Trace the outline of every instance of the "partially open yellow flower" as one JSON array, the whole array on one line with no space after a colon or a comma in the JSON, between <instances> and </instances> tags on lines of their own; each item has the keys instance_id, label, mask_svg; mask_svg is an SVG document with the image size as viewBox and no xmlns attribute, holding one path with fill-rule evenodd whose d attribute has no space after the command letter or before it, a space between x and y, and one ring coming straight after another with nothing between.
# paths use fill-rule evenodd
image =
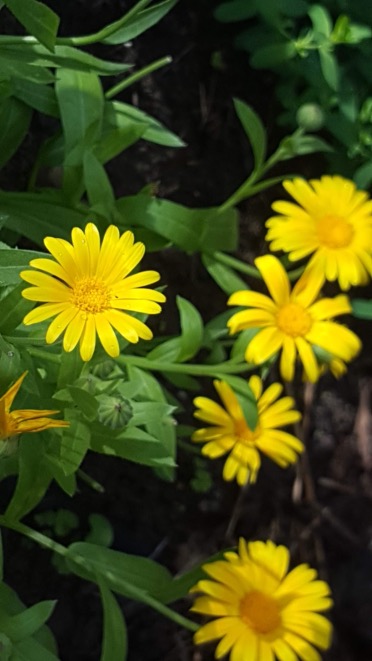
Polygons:
<instances>
[{"instance_id":1,"label":"partially open yellow flower","mask_svg":"<svg viewBox=\"0 0 372 661\"><path fill-rule=\"evenodd\" d=\"M94 353L97 334L105 351L113 358L119 356L119 346L115 330L130 342L135 343L142 339L151 340L152 332L146 325L127 312L158 314L161 310L160 304L166 300L162 293L144 287L159 280L160 276L157 271L145 271L129 275L143 257L145 250L144 244L140 242L134 243L133 232L127 231L121 235L118 228L112 225L107 229L101 244L98 229L93 223L88 223L84 231L78 227L72 230L72 243L48 236L43 242L55 260L40 258L31 261L29 265L39 270L21 272L20 276L34 287L25 289L22 293L25 298L44 303L26 315L24 324L31 325L55 316L47 331L46 343L54 343L64 332L63 347L66 352L71 352L80 341L80 357L85 361L89 361Z\"/></svg>"},{"instance_id":2,"label":"partially open yellow flower","mask_svg":"<svg viewBox=\"0 0 372 661\"><path fill-rule=\"evenodd\" d=\"M210 578L199 582L191 591L205 593L197 598L191 610L215 618L199 628L194 637L195 644L200 644L220 639L215 652L215 658L219 659L229 653L231 661L322 661L317 649L326 650L331 644L332 626L328 619L319 613L331 609L330 588L326 582L317 579L317 572L306 564L302 564L288 572L290 556L287 548L269 541L246 542L242 538L239 543L239 553L229 552L224 554L225 559L212 562L203 566L203 570Z\"/></svg>"},{"instance_id":3,"label":"partially open yellow flower","mask_svg":"<svg viewBox=\"0 0 372 661\"><path fill-rule=\"evenodd\" d=\"M16 396L27 373L25 371L0 399L0 442L9 440L23 433L31 433L53 428L69 427L68 421L50 419L47 416L59 413L59 411L51 410L15 410L10 413L10 409Z\"/></svg>"},{"instance_id":4,"label":"partially open yellow flower","mask_svg":"<svg viewBox=\"0 0 372 661\"><path fill-rule=\"evenodd\" d=\"M194 403L199 409L193 414L197 418L212 425L195 431L192 436L192 441L205 443L201 453L213 459L229 453L223 469L223 478L228 481L235 479L241 487L248 482L254 483L261 464L260 451L283 468L297 461L298 456L303 450L303 443L293 435L278 428L297 422L301 417L301 413L293 409L294 401L291 397L279 398L283 388L281 384L273 383L264 393L262 381L258 376L252 376L248 382L256 400L258 412L257 424L253 430L249 428L237 396L225 381L214 381L214 385L225 407L223 407L207 397L196 397Z\"/></svg>"},{"instance_id":5,"label":"partially open yellow flower","mask_svg":"<svg viewBox=\"0 0 372 661\"><path fill-rule=\"evenodd\" d=\"M347 290L352 286L366 284L372 274L372 201L368 199L367 193L357 190L353 182L338 176L325 176L318 180L305 181L299 178L284 182L283 186L298 204L282 200L276 201L272 206L273 210L279 214L269 219L266 224L269 230L265 238L270 242L270 251L282 250L287 252L290 260L295 261L312 255L307 268L316 272L317 276L331 281L338 280L342 290Z\"/></svg>"},{"instance_id":6,"label":"partially open yellow flower","mask_svg":"<svg viewBox=\"0 0 372 661\"><path fill-rule=\"evenodd\" d=\"M333 359L338 359L338 366L353 359L361 348L361 341L352 331L333 321L333 317L352 312L348 297L344 295L316 300L322 283L316 274L304 273L291 291L287 273L278 259L270 254L256 259L255 263L272 297L249 290L235 292L228 300L228 304L248 307L249 309L235 313L227 323L231 333L236 333L245 329L257 327L261 329L249 343L245 353L247 363L262 364L281 350L280 368L281 374L285 380L290 381L294 379L295 361L298 354L303 364L306 379L314 383L319 378L320 368L313 348L317 346L328 352Z\"/></svg>"}]
</instances>

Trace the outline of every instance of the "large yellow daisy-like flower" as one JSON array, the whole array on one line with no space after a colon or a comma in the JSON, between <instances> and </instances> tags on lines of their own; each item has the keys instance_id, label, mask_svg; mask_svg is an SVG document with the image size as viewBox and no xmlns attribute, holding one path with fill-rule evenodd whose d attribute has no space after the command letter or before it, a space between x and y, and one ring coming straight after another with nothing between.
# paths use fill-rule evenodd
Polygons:
<instances>
[{"instance_id":1,"label":"large yellow daisy-like flower","mask_svg":"<svg viewBox=\"0 0 372 661\"><path fill-rule=\"evenodd\" d=\"M15 410L10 413L10 409L17 394L28 371L25 371L0 399L0 442L9 440L23 433L28 433L41 431L52 428L58 428L70 426L67 421L50 419L47 416L59 413L59 411L49 410Z\"/></svg>"},{"instance_id":2,"label":"large yellow daisy-like flower","mask_svg":"<svg viewBox=\"0 0 372 661\"><path fill-rule=\"evenodd\" d=\"M307 268L316 271L322 278L332 281L337 279L342 290L346 290L353 286L367 283L372 273L372 203L365 192L356 190L354 183L339 176L325 176L318 180L305 181L299 178L284 182L283 186L298 204L281 200L272 205L273 210L280 214L269 219L265 224L269 229L266 238L270 243L270 250L282 250L289 253L289 259L295 261L312 255Z\"/></svg>"},{"instance_id":3,"label":"large yellow daisy-like flower","mask_svg":"<svg viewBox=\"0 0 372 661\"><path fill-rule=\"evenodd\" d=\"M241 539L239 543L239 553L229 552L224 554L225 559L205 564L202 569L211 579L200 581L191 591L205 594L196 600L191 610L216 618L200 628L194 636L195 643L200 644L219 639L214 658L219 659L230 652L230 661L298 661L322 661L317 649L326 650L330 646L332 630L329 620L319 613L331 608L330 588L326 582L317 579L317 572L306 564L302 564L288 572L290 556L287 547L276 545L270 541L264 542L258 541L248 543Z\"/></svg>"},{"instance_id":4,"label":"large yellow daisy-like flower","mask_svg":"<svg viewBox=\"0 0 372 661\"><path fill-rule=\"evenodd\" d=\"M29 265L39 270L21 272L20 276L34 287L25 289L22 293L25 298L44 303L26 315L24 325L35 324L55 316L46 333L46 343L54 343L64 332L63 347L66 352L71 352L80 341L80 357L85 361L90 360L94 352L97 334L105 351L113 358L119 356L119 345L114 330L118 331L128 342L136 343L140 339L151 340L152 332L146 325L127 312L158 314L161 310L160 304L166 300L162 293L144 287L158 281L160 277L156 271L145 271L129 276L130 272L137 266L145 251L144 243L134 243L133 232L127 231L120 236L118 227L111 225L107 230L101 244L98 229L94 224L88 223L84 231L78 227L72 230L72 244L60 238L47 237L44 241L46 247L55 259L39 258L31 261Z\"/></svg>"},{"instance_id":5,"label":"large yellow daisy-like flower","mask_svg":"<svg viewBox=\"0 0 372 661\"><path fill-rule=\"evenodd\" d=\"M248 382L256 400L258 412L257 424L253 430L249 428L237 396L225 381L214 381L214 385L225 408L207 397L197 397L193 403L200 409L193 413L195 417L214 426L197 430L192 436L192 441L205 443L201 453L213 459L229 453L223 469L223 478L228 481L235 478L241 487L248 482L254 483L261 463L260 451L283 468L297 461L297 453L303 452L303 445L295 436L279 429L301 419L301 414L293 409L294 401L290 396L279 399L283 386L276 382L263 392L262 380L257 376L252 376Z\"/></svg>"},{"instance_id":6,"label":"large yellow daisy-like flower","mask_svg":"<svg viewBox=\"0 0 372 661\"><path fill-rule=\"evenodd\" d=\"M350 330L332 320L335 316L350 313L351 307L348 298L344 295L316 300L322 283L321 279L314 274L304 273L291 291L287 273L278 259L270 254L256 259L255 263L271 295L271 298L263 294L247 290L235 292L228 300L229 305L245 306L251 309L236 312L227 323L231 333L236 333L245 329L257 327L261 329L249 343L244 356L249 363L262 364L281 350L280 369L282 377L289 382L294 378L295 361L298 354L303 364L306 379L314 383L319 378L320 368L314 352L314 346L327 351L340 365L353 359L362 346L359 338Z\"/></svg>"}]
</instances>

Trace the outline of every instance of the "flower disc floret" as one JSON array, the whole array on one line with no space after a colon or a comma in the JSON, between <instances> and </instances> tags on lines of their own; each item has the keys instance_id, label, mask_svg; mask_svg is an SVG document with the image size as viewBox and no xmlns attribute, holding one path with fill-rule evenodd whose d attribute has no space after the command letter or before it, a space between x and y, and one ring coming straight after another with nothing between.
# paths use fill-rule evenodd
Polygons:
<instances>
[{"instance_id":1,"label":"flower disc floret","mask_svg":"<svg viewBox=\"0 0 372 661\"><path fill-rule=\"evenodd\" d=\"M282 385L276 382L263 392L262 380L257 376L252 376L248 383L253 395L257 410L257 422L254 430L249 427L244 415L243 409L236 394L226 382L215 380L214 386L222 402L223 406L206 397L196 397L194 403L197 408L194 417L213 426L196 430L192 436L194 442L204 443L201 453L212 459L228 454L223 471L223 478L228 481L235 479L241 487L248 482L255 483L261 463L260 453L265 454L282 468L297 462L298 454L304 450L301 441L291 434L279 429L298 421L301 417L300 413L293 408L294 400L290 397L279 398L282 391Z\"/></svg>"},{"instance_id":2,"label":"flower disc floret","mask_svg":"<svg viewBox=\"0 0 372 661\"><path fill-rule=\"evenodd\" d=\"M297 178L283 182L285 189L297 203L281 200L274 202L272 209L279 214L270 218L266 223L268 230L266 238L270 243L270 250L282 250L287 252L290 260L294 261L311 256L307 268L323 280L338 281L342 290L347 290L352 286L366 284L372 275L372 201L368 199L367 193L357 190L353 182L338 176L325 176L318 180L307 181Z\"/></svg>"},{"instance_id":3,"label":"flower disc floret","mask_svg":"<svg viewBox=\"0 0 372 661\"><path fill-rule=\"evenodd\" d=\"M145 247L141 242L135 243L132 232L127 231L120 235L118 227L111 225L106 231L101 244L98 228L92 223L88 223L84 231L78 227L72 230L71 243L62 239L47 237L44 242L53 259L43 258L32 260L29 265L36 270L20 272L21 278L33 286L22 291L24 298L43 303L24 317L24 325L39 323L53 317L46 334L46 343L54 343L63 333L63 349L70 353L79 343L81 356L84 361L90 360L95 349L97 335L106 353L113 358L118 357L120 350L115 330L129 342L136 343L141 339L150 340L153 334L146 324L135 317L130 313L158 314L161 310L160 304L166 300L161 292L145 287L158 281L161 276L155 271L145 271L130 275L144 255Z\"/></svg>"},{"instance_id":4,"label":"flower disc floret","mask_svg":"<svg viewBox=\"0 0 372 661\"><path fill-rule=\"evenodd\" d=\"M248 363L262 364L281 351L280 366L281 376L288 381L293 381L297 354L303 363L305 379L314 382L320 377L322 367L316 357L316 350L322 349L330 355L330 368L337 374L341 374L345 368L345 363L353 359L361 349L361 342L353 332L333 320L335 316L351 313L350 301L344 294L331 298L317 298L324 278L315 271L305 272L291 291L287 273L278 259L272 255L267 255L254 260L272 297L248 290L235 292L228 300L228 305L236 305L248 308L233 314L227 324L232 334L250 328L260 329L247 346L245 356Z\"/></svg>"},{"instance_id":5,"label":"flower disc floret","mask_svg":"<svg viewBox=\"0 0 372 661\"><path fill-rule=\"evenodd\" d=\"M194 637L196 645L218 640L214 658L219 659L228 654L231 661L292 661L301 660L322 661L318 650L327 650L331 644L332 625L322 613L330 609L332 605L329 585L325 582L317 579L317 572L306 564L302 564L289 571L290 556L287 548L269 541L265 542L257 541L248 543L240 539L238 553L230 551L224 554L224 559L212 562L202 567L207 577L192 588L191 593L201 593L195 600L192 611L214 618L199 628Z\"/></svg>"}]
</instances>

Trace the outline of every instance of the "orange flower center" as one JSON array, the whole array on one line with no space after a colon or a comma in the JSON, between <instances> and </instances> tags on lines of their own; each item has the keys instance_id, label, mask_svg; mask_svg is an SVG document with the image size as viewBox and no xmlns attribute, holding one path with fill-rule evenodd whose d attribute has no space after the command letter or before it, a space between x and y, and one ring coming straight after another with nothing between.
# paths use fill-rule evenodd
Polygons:
<instances>
[{"instance_id":1,"label":"orange flower center","mask_svg":"<svg viewBox=\"0 0 372 661\"><path fill-rule=\"evenodd\" d=\"M240 441L250 444L254 444L255 441L259 435L259 430L256 426L255 430L251 430L246 423L245 419L234 420L234 430L236 437L238 437Z\"/></svg>"},{"instance_id":2,"label":"orange flower center","mask_svg":"<svg viewBox=\"0 0 372 661\"><path fill-rule=\"evenodd\" d=\"M271 633L277 629L281 624L280 610L276 602L273 598L258 591L253 591L243 596L240 602L240 616L244 623L251 629L260 634L266 634Z\"/></svg>"},{"instance_id":3,"label":"orange flower center","mask_svg":"<svg viewBox=\"0 0 372 661\"><path fill-rule=\"evenodd\" d=\"M281 330L287 335L292 337L305 336L312 326L312 320L310 314L303 307L296 303L289 303L283 306L277 313L277 324L280 330Z\"/></svg>"},{"instance_id":4,"label":"orange flower center","mask_svg":"<svg viewBox=\"0 0 372 661\"><path fill-rule=\"evenodd\" d=\"M105 283L95 277L83 277L74 284L72 292L72 304L84 312L95 314L102 312L108 308L110 304L110 292Z\"/></svg>"},{"instance_id":5,"label":"orange flower center","mask_svg":"<svg viewBox=\"0 0 372 661\"><path fill-rule=\"evenodd\" d=\"M317 232L320 243L327 248L339 249L348 246L351 242L354 235L354 229L350 223L343 218L336 215L329 214L321 218L317 223Z\"/></svg>"}]
</instances>

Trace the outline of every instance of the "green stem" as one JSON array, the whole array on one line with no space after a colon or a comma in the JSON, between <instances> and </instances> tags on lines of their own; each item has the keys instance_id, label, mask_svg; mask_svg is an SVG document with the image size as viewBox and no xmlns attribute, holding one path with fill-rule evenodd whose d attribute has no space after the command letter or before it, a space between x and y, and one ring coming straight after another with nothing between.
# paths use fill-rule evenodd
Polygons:
<instances>
[{"instance_id":1,"label":"green stem","mask_svg":"<svg viewBox=\"0 0 372 661\"><path fill-rule=\"evenodd\" d=\"M32 346L27 348L27 353L34 357L42 359L55 364L60 364L61 360L60 355Z\"/></svg>"},{"instance_id":2,"label":"green stem","mask_svg":"<svg viewBox=\"0 0 372 661\"><path fill-rule=\"evenodd\" d=\"M245 263L238 259L226 254L218 251L212 254L213 258L220 263L230 267L237 271L253 277L257 279L262 279L261 274L257 268ZM297 280L302 274L304 270L303 266L296 268L295 270L286 272L290 281Z\"/></svg>"},{"instance_id":3,"label":"green stem","mask_svg":"<svg viewBox=\"0 0 372 661\"><path fill-rule=\"evenodd\" d=\"M196 376L219 377L224 374L237 374L255 369L255 366L247 363L239 363L231 361L227 361L223 363L210 365L202 365L190 363L185 364L181 363L170 363L153 360L133 355L122 355L117 358L118 364L124 367L128 365L132 365L140 368L147 369L151 371L186 374Z\"/></svg>"},{"instance_id":4,"label":"green stem","mask_svg":"<svg viewBox=\"0 0 372 661\"><path fill-rule=\"evenodd\" d=\"M55 552L64 557L68 555L76 562L81 565L86 567L87 564L83 556L72 552L66 547L56 542L43 534L36 531L21 523L13 521L9 521L5 516L0 515L0 525L20 533L48 550ZM193 632L198 629L198 625L190 620L184 617L170 608L158 601L150 595L145 593L144 603L181 626ZM125 587L124 582L118 580Z\"/></svg>"},{"instance_id":5,"label":"green stem","mask_svg":"<svg viewBox=\"0 0 372 661\"><path fill-rule=\"evenodd\" d=\"M83 46L89 45L104 40L122 28L137 13L138 13L149 4L150 4L151 0L141 0L136 5L119 20L105 27L93 34L78 37L56 38L56 45ZM41 43L34 37L30 36L21 37L15 36L2 36L0 39L0 45L32 44L32 45Z\"/></svg>"},{"instance_id":6,"label":"green stem","mask_svg":"<svg viewBox=\"0 0 372 661\"><path fill-rule=\"evenodd\" d=\"M115 96L123 90L154 71L172 62L172 58L168 56L155 61L147 66L123 80L108 90L105 94L105 99L110 99Z\"/></svg>"}]
</instances>

